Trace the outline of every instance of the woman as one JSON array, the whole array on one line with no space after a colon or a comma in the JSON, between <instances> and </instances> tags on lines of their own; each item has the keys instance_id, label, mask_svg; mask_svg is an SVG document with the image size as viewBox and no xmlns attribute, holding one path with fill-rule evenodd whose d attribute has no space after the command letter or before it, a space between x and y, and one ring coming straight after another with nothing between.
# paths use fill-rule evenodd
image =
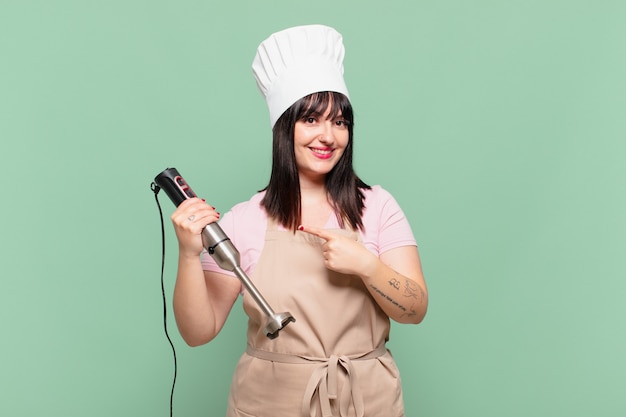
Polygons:
<instances>
[{"instance_id":1,"label":"woman","mask_svg":"<svg viewBox=\"0 0 626 417\"><path fill-rule=\"evenodd\" d=\"M420 323L427 310L427 293L416 244L407 220L392 196L379 186L369 187L357 177L352 166L353 142L353 112L343 77L343 46L340 34L330 27L316 25L291 28L274 34L260 45L252 67L258 84L267 101L273 133L273 162L269 186L225 215L219 223L241 253L241 265L275 311L289 311L297 320L283 329L275 340L264 335L265 316L245 291L243 304L248 318L248 348L239 361L231 386L228 416L282 417L305 416L404 416L399 372L385 344L389 337L390 318L402 323ZM218 334L243 287L239 281L221 269L203 250L200 234L205 225L220 220L220 214L202 200L192 199L184 201L171 216L179 242L179 261L173 309L181 335L191 347L207 343Z\"/></svg>"}]
</instances>

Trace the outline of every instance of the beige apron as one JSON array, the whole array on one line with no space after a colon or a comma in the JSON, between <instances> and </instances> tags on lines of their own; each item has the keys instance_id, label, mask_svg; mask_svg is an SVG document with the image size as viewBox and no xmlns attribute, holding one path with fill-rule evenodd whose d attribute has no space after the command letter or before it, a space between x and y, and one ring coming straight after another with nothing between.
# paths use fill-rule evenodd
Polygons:
<instances>
[{"instance_id":1,"label":"beige apron","mask_svg":"<svg viewBox=\"0 0 626 417\"><path fill-rule=\"evenodd\" d=\"M360 278L342 274L326 269L321 251L323 240L306 233L279 230L275 222L268 219L265 245L251 279L275 312L290 312L296 320L285 327L273 341L263 334L266 318L249 295L244 293L243 306L248 318L248 348L239 361L234 374L229 399L227 417L400 417L404 415L401 386L398 370L392 357L385 347L389 335L390 321L372 299ZM358 240L359 233L341 230L344 234Z\"/></svg>"}]
</instances>

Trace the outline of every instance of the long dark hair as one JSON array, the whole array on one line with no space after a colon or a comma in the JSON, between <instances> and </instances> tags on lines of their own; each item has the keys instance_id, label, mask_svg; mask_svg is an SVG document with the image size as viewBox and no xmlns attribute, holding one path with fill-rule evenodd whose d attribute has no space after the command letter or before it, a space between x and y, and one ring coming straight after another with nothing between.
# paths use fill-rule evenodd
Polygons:
<instances>
[{"instance_id":1,"label":"long dark hair","mask_svg":"<svg viewBox=\"0 0 626 417\"><path fill-rule=\"evenodd\" d=\"M340 114L348 122L349 140L342 156L334 168L326 175L325 182L327 193L341 227L347 223L354 230L363 229L362 216L364 205L364 197L362 189L371 189L356 174L352 166L354 121L352 106L347 97L342 94L334 92L317 92L300 99L284 112L274 125L273 134L272 172L269 183L265 189L266 193L261 203L269 215L285 227L294 231L301 224L301 199L299 179L294 150L294 131L296 122L314 115L324 114L331 105L328 119L333 119Z\"/></svg>"}]
</instances>

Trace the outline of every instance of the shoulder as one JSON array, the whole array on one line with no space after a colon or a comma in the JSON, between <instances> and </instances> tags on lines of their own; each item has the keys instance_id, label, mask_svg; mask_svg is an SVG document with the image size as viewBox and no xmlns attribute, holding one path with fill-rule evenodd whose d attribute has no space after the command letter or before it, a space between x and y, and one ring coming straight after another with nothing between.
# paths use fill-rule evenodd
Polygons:
<instances>
[{"instance_id":1,"label":"shoulder","mask_svg":"<svg viewBox=\"0 0 626 417\"><path fill-rule=\"evenodd\" d=\"M365 206L364 215L382 211L387 207L395 209L399 209L399 205L391 193L379 185L374 185L369 189L363 189L364 201Z\"/></svg>"},{"instance_id":2,"label":"shoulder","mask_svg":"<svg viewBox=\"0 0 626 417\"><path fill-rule=\"evenodd\" d=\"M261 207L261 202L266 192L258 192L252 196L249 200L239 203L232 207L230 211L233 216L237 217L244 216L244 217L251 216L257 220L261 217L266 217L266 213L262 206Z\"/></svg>"},{"instance_id":3,"label":"shoulder","mask_svg":"<svg viewBox=\"0 0 626 417\"><path fill-rule=\"evenodd\" d=\"M366 199L378 200L383 199L393 198L390 192L385 189L380 185L373 185L368 189L362 189L364 195Z\"/></svg>"},{"instance_id":4,"label":"shoulder","mask_svg":"<svg viewBox=\"0 0 626 417\"><path fill-rule=\"evenodd\" d=\"M391 193L379 185L375 185L369 189L363 190L365 199L364 203L365 205L362 218L364 229L362 236L365 246L377 255L399 246L416 245L415 240L413 236L411 228L404 213Z\"/></svg>"},{"instance_id":5,"label":"shoulder","mask_svg":"<svg viewBox=\"0 0 626 417\"><path fill-rule=\"evenodd\" d=\"M259 192L246 201L237 204L224 214L219 222L222 227L233 240L240 240L242 235L253 233L255 234L264 232L267 221L267 216L265 210L260 204L264 194L263 192Z\"/></svg>"},{"instance_id":6,"label":"shoulder","mask_svg":"<svg viewBox=\"0 0 626 417\"><path fill-rule=\"evenodd\" d=\"M245 272L249 274L255 266L263 247L267 220L266 212L260 204L264 194L261 192L254 195L247 201L239 203L226 212L219 222L220 226L235 246L240 254L240 263ZM218 272L224 272L210 256L203 256L203 269Z\"/></svg>"},{"instance_id":7,"label":"shoulder","mask_svg":"<svg viewBox=\"0 0 626 417\"><path fill-rule=\"evenodd\" d=\"M220 223L225 231L239 251L241 256L241 264L246 272L255 265L261 250L263 246L267 224L267 215L265 210L260 203L265 193L259 192L251 197L248 201L243 202L236 205L227 213L224 216Z\"/></svg>"}]
</instances>

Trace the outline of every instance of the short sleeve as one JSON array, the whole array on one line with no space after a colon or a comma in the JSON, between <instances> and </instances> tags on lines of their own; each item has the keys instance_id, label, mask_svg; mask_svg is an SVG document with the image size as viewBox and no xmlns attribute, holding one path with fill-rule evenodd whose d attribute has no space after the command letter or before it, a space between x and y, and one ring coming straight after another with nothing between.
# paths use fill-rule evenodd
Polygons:
<instances>
[{"instance_id":1,"label":"short sleeve","mask_svg":"<svg viewBox=\"0 0 626 417\"><path fill-rule=\"evenodd\" d=\"M229 211L223 215L219 222L221 228L231 241L240 254L240 265L246 274L250 275L257 263L264 244L264 240L267 218L265 211L261 208L260 203L263 194L261 193L252 197L249 201L237 204ZM221 269L210 255L204 250L201 255L201 262L203 270L222 273L234 276L234 273Z\"/></svg>"},{"instance_id":2,"label":"short sleeve","mask_svg":"<svg viewBox=\"0 0 626 417\"><path fill-rule=\"evenodd\" d=\"M416 246L417 244L408 220L403 211L393 196L387 191L379 186L374 186L369 190L365 190L365 208L363 216L364 231L362 234L363 243L370 251L377 255L398 247L405 246Z\"/></svg>"}]
</instances>

